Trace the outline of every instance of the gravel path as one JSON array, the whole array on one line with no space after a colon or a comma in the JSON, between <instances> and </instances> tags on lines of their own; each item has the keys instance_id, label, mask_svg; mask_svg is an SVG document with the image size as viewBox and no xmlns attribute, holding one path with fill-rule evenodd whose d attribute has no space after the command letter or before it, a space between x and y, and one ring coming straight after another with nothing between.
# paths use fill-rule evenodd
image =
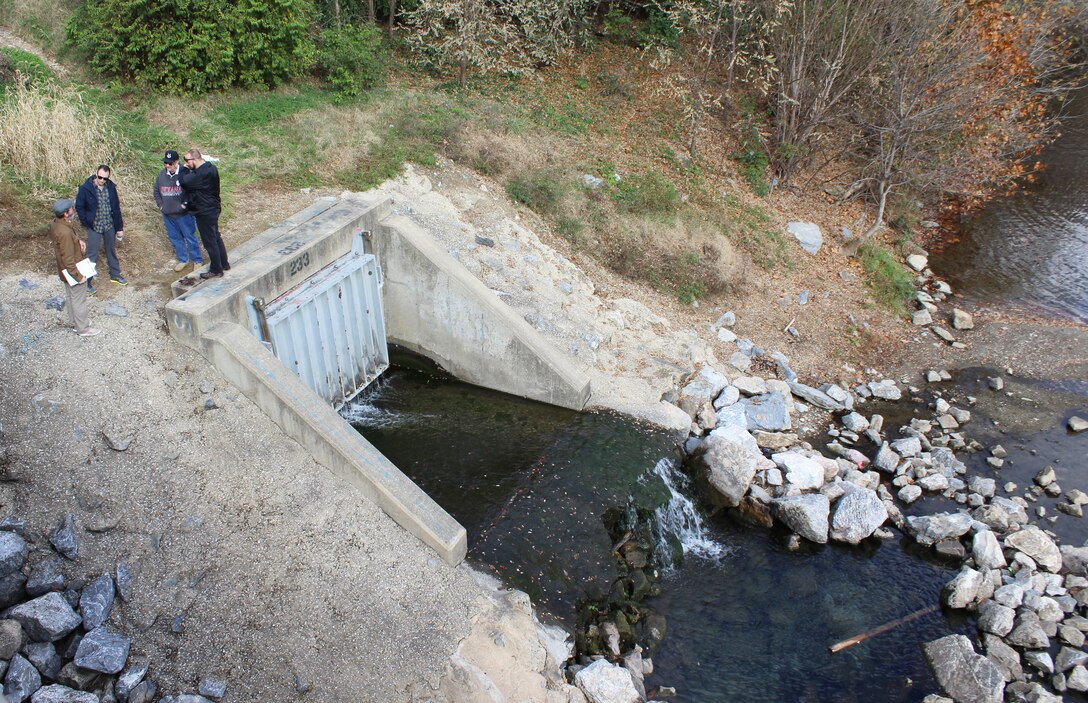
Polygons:
<instances>
[{"instance_id":1,"label":"gravel path","mask_svg":"<svg viewBox=\"0 0 1088 703\"><path fill-rule=\"evenodd\" d=\"M473 602L481 593L467 568L451 569L369 502L346 488L197 356L166 338L158 288L102 286L101 300L91 300L92 322L104 330L97 338L81 339L74 334L67 313L46 309L45 300L63 293L55 276L28 275L0 277L0 439L8 455L0 485L1 514L24 517L32 534L50 534L69 510L75 514L80 543L79 560L65 564L68 578L90 579L125 559L138 565L134 600L113 612L113 623L134 637L133 653L150 656L153 676L168 694L194 690L201 676L219 674L230 682L228 701L297 701L296 678L312 688L307 699L326 701L408 701L410 687L436 683L457 643L468 631ZM110 450L102 433L132 442L126 451ZM104 309L120 304L129 312L125 317L104 315Z\"/></svg>"}]
</instances>

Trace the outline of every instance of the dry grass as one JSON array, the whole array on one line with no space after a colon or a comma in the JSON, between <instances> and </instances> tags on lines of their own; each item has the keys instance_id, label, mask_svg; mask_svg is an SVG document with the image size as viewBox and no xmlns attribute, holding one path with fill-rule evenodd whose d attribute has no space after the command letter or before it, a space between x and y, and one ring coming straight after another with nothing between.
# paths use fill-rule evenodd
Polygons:
<instances>
[{"instance_id":1,"label":"dry grass","mask_svg":"<svg viewBox=\"0 0 1088 703\"><path fill-rule=\"evenodd\" d=\"M29 88L24 85L16 85L12 99L0 105L0 168L12 171L42 189L53 191L78 184L97 164L115 162L122 150L122 143L116 134L94 110L61 92L51 85Z\"/></svg>"},{"instance_id":2,"label":"dry grass","mask_svg":"<svg viewBox=\"0 0 1088 703\"><path fill-rule=\"evenodd\" d=\"M61 47L65 38L64 23L79 4L79 0L3 0L0 4L0 24L10 28L20 37L41 47Z\"/></svg>"}]
</instances>

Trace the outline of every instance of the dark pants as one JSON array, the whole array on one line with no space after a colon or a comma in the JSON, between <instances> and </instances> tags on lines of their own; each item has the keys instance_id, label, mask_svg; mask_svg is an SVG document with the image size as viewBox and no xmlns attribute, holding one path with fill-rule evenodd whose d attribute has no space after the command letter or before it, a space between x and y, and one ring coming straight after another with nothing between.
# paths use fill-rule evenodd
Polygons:
<instances>
[{"instance_id":1,"label":"dark pants","mask_svg":"<svg viewBox=\"0 0 1088 703\"><path fill-rule=\"evenodd\" d=\"M220 274L230 267L227 256L227 251L219 231L218 220L220 212L208 212L194 215L202 243L207 253L210 266L209 269L211 273Z\"/></svg>"},{"instance_id":2,"label":"dark pants","mask_svg":"<svg viewBox=\"0 0 1088 703\"><path fill-rule=\"evenodd\" d=\"M99 255L101 250L105 250L108 272L111 279L119 278L121 274L119 262L116 250L116 234L112 227L107 227L105 232L98 232L93 229L87 229L86 257L93 263L98 264Z\"/></svg>"}]
</instances>

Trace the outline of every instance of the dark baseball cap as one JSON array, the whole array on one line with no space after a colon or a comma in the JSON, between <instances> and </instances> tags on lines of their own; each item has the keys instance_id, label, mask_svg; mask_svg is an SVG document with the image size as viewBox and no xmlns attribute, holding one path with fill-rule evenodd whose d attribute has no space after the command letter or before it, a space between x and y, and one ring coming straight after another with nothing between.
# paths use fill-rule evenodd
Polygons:
<instances>
[{"instance_id":1,"label":"dark baseball cap","mask_svg":"<svg viewBox=\"0 0 1088 703\"><path fill-rule=\"evenodd\" d=\"M169 150L165 152L163 160L164 163L174 163L179 160L179 156L177 152L173 150Z\"/></svg>"}]
</instances>

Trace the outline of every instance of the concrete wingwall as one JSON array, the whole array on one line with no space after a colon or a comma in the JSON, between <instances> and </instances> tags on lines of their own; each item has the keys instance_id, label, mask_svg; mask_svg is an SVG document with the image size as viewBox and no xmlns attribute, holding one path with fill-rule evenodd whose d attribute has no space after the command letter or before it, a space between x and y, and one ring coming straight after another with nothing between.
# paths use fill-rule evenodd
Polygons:
<instances>
[{"instance_id":1,"label":"concrete wingwall","mask_svg":"<svg viewBox=\"0 0 1088 703\"><path fill-rule=\"evenodd\" d=\"M383 271L386 326L388 340L429 357L461 381L567 408L582 410L589 401L591 390L588 376L553 346L464 267L435 244L432 238L409 218L391 215L379 221L372 237L372 245Z\"/></svg>"}]
</instances>

